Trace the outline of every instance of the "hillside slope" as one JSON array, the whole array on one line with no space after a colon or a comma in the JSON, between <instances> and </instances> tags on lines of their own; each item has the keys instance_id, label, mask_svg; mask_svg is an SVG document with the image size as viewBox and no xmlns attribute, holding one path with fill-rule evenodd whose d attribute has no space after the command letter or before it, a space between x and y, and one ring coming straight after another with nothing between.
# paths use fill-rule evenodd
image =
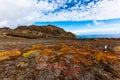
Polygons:
<instances>
[{"instance_id":1,"label":"hillside slope","mask_svg":"<svg viewBox=\"0 0 120 80\"><path fill-rule=\"evenodd\" d=\"M28 38L32 39L39 38L66 38L75 39L76 37L73 33L69 32L66 32L64 29L56 27L56 26L51 25L43 26L39 26L31 25L29 26L18 26L17 28L13 29L5 28L1 28L0 31L1 36L6 36L4 35L8 36L17 37Z\"/></svg>"}]
</instances>

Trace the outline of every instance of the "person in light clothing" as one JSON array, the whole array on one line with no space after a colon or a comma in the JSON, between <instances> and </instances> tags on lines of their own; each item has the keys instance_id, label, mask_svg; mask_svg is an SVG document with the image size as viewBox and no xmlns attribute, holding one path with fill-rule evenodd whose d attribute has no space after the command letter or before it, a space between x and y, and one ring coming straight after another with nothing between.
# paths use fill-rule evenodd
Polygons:
<instances>
[{"instance_id":1,"label":"person in light clothing","mask_svg":"<svg viewBox=\"0 0 120 80\"><path fill-rule=\"evenodd\" d=\"M108 46L106 44L104 47L104 52L107 52Z\"/></svg>"}]
</instances>

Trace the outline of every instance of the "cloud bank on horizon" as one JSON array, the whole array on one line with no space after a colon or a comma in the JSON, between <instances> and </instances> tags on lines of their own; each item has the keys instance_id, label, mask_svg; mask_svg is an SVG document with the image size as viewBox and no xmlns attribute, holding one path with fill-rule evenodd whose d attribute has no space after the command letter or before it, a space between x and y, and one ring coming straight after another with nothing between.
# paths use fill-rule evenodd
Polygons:
<instances>
[{"instance_id":1,"label":"cloud bank on horizon","mask_svg":"<svg viewBox=\"0 0 120 80\"><path fill-rule=\"evenodd\" d=\"M13 28L19 25L29 25L33 24L37 21L42 22L51 21L49 22L62 21L80 21L93 20L95 25L100 25L104 23L97 22L97 20L101 20L112 19L118 18L120 21L120 0L13 0L0 0L0 27L9 27ZM92 31L94 32L98 30L98 28L91 29L87 28L82 32L81 30L77 31L72 31L75 33L84 33L89 32L91 33ZM115 24L114 26L117 26L116 30L120 30L120 28L118 28L120 25L120 24L116 23ZM113 26L112 24L111 26ZM89 24L88 25L89 27ZM105 28L105 25L104 26Z\"/></svg>"}]
</instances>

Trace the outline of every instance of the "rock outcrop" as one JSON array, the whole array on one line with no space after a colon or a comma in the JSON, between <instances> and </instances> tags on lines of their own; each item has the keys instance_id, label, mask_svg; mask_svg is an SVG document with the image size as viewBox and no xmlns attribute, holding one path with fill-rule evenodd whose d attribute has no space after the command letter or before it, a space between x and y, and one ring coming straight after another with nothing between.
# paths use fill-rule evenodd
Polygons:
<instances>
[{"instance_id":1,"label":"rock outcrop","mask_svg":"<svg viewBox=\"0 0 120 80\"><path fill-rule=\"evenodd\" d=\"M16 28L15 29L3 28L0 29L0 35L5 36L6 35L7 36L18 37L27 38L34 39L37 38L35 39L40 38L60 38L75 39L76 38L75 34L74 34L70 32L66 32L64 29L56 27L56 26L51 25L43 26L39 26L31 25L29 26L19 26Z\"/></svg>"}]
</instances>

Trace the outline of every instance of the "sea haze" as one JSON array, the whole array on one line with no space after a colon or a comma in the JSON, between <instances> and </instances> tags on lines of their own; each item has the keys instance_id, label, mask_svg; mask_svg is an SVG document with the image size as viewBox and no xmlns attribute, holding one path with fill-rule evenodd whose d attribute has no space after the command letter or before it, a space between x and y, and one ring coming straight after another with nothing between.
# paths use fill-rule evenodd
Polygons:
<instances>
[{"instance_id":1,"label":"sea haze","mask_svg":"<svg viewBox=\"0 0 120 80\"><path fill-rule=\"evenodd\" d=\"M81 37L82 39L89 38L120 38L120 34L96 34L94 35L76 35L76 37L80 39Z\"/></svg>"}]
</instances>

